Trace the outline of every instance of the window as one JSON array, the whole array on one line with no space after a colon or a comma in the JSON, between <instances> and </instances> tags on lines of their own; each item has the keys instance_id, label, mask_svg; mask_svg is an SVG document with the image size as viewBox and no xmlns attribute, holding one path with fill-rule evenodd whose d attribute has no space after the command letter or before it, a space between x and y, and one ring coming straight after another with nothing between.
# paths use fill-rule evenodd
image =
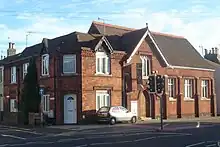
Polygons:
<instances>
[{"instance_id":1,"label":"window","mask_svg":"<svg viewBox=\"0 0 220 147\"><path fill-rule=\"evenodd\" d=\"M184 82L184 98L189 99L191 99L193 96L193 80L191 79L185 79Z\"/></svg>"},{"instance_id":2,"label":"window","mask_svg":"<svg viewBox=\"0 0 220 147\"><path fill-rule=\"evenodd\" d=\"M96 52L96 73L101 74L110 74L110 59L108 55L104 52Z\"/></svg>"},{"instance_id":3,"label":"window","mask_svg":"<svg viewBox=\"0 0 220 147\"><path fill-rule=\"evenodd\" d=\"M11 83L16 83L16 66L12 66L14 67L11 67Z\"/></svg>"},{"instance_id":4,"label":"window","mask_svg":"<svg viewBox=\"0 0 220 147\"><path fill-rule=\"evenodd\" d=\"M24 79L27 73L27 69L29 65L29 63L25 63L24 65L23 63L23 79Z\"/></svg>"},{"instance_id":5,"label":"window","mask_svg":"<svg viewBox=\"0 0 220 147\"><path fill-rule=\"evenodd\" d=\"M17 112L18 111L17 108L17 103L16 99L10 99L10 112Z\"/></svg>"},{"instance_id":6,"label":"window","mask_svg":"<svg viewBox=\"0 0 220 147\"><path fill-rule=\"evenodd\" d=\"M43 112L49 112L50 110L50 95L43 95Z\"/></svg>"},{"instance_id":7,"label":"window","mask_svg":"<svg viewBox=\"0 0 220 147\"><path fill-rule=\"evenodd\" d=\"M0 68L0 83L4 82L3 81L3 68Z\"/></svg>"},{"instance_id":8,"label":"window","mask_svg":"<svg viewBox=\"0 0 220 147\"><path fill-rule=\"evenodd\" d=\"M50 55L46 54L42 56L42 75L44 76L45 75L49 75L49 56Z\"/></svg>"},{"instance_id":9,"label":"window","mask_svg":"<svg viewBox=\"0 0 220 147\"><path fill-rule=\"evenodd\" d=\"M169 98L175 98L176 92L176 88L175 90L176 86L175 82L176 82L175 78L168 78L168 86Z\"/></svg>"},{"instance_id":10,"label":"window","mask_svg":"<svg viewBox=\"0 0 220 147\"><path fill-rule=\"evenodd\" d=\"M76 55L64 55L63 58L63 73L76 73Z\"/></svg>"},{"instance_id":11,"label":"window","mask_svg":"<svg viewBox=\"0 0 220 147\"><path fill-rule=\"evenodd\" d=\"M143 79L147 79L147 76L151 74L151 69L150 66L151 68L150 61L148 58L149 57L144 56L141 57L142 63L142 75Z\"/></svg>"},{"instance_id":12,"label":"window","mask_svg":"<svg viewBox=\"0 0 220 147\"><path fill-rule=\"evenodd\" d=\"M208 98L209 96L208 97L209 89L209 80L202 80L201 83L201 89L202 87L201 96L203 98Z\"/></svg>"},{"instance_id":13,"label":"window","mask_svg":"<svg viewBox=\"0 0 220 147\"><path fill-rule=\"evenodd\" d=\"M109 91L96 91L96 110L99 110L101 107L106 106L110 106L110 96L108 92Z\"/></svg>"}]
</instances>

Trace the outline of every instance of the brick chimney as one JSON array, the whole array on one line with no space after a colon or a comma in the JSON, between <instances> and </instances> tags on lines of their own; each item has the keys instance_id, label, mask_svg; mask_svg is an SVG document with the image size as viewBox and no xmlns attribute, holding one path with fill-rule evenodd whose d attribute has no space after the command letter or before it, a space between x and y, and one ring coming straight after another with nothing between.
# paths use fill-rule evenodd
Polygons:
<instances>
[{"instance_id":1,"label":"brick chimney","mask_svg":"<svg viewBox=\"0 0 220 147\"><path fill-rule=\"evenodd\" d=\"M9 48L7 50L7 56L11 56L16 54L15 43L9 42Z\"/></svg>"}]
</instances>

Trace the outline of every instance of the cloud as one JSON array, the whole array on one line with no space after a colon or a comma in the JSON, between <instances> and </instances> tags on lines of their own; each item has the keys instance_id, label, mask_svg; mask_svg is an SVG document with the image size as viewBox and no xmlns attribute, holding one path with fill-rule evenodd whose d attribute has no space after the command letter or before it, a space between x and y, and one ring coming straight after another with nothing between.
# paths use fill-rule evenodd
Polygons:
<instances>
[{"instance_id":1,"label":"cloud","mask_svg":"<svg viewBox=\"0 0 220 147\"><path fill-rule=\"evenodd\" d=\"M16 47L21 51L25 46L27 31L32 31L37 33L31 33L28 37L28 45L32 45L41 42L43 37L52 38L76 31L87 32L92 20L97 20L98 17L104 18L106 23L110 23L135 28L144 28L148 22L150 30L185 36L193 45L196 48L201 52L198 45L202 45L206 48L210 48L220 43L219 37L220 31L218 28L218 24L220 24L219 14L217 7L220 7L220 2L216 0L211 1L215 4L213 7L204 0L200 0L182 1L178 3L179 7L176 6L171 9L171 5L174 4L174 0L167 0L166 3L162 3L161 0L141 0L137 2L128 0L86 0L82 1L78 0L66 1L59 2L52 4L46 3L42 0L31 0L32 4L29 11L23 11L17 14L15 21L20 22L23 24L17 27L13 27L9 24L0 23L0 29L2 33L0 40L1 44L5 41L5 45L1 45L0 48L6 49L9 46L7 45L9 35L12 41L16 43ZM0 1L0 8L2 3L4 2ZM58 8L55 10L51 8ZM31 13L30 11L36 11Z\"/></svg>"}]
</instances>

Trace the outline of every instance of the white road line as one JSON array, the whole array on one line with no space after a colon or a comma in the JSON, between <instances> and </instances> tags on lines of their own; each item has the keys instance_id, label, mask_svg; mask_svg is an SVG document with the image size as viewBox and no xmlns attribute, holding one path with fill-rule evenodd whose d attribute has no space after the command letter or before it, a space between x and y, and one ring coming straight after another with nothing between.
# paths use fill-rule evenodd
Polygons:
<instances>
[{"instance_id":1,"label":"white road line","mask_svg":"<svg viewBox=\"0 0 220 147\"><path fill-rule=\"evenodd\" d=\"M2 134L1 135L1 136L6 137L8 137L22 140L26 140L26 138L21 137L12 135Z\"/></svg>"},{"instance_id":2,"label":"white road line","mask_svg":"<svg viewBox=\"0 0 220 147\"><path fill-rule=\"evenodd\" d=\"M87 147L89 145L85 144L84 145L72 146L75 147Z\"/></svg>"},{"instance_id":3,"label":"white road line","mask_svg":"<svg viewBox=\"0 0 220 147\"><path fill-rule=\"evenodd\" d=\"M34 131L33 132L24 130L20 130L16 129L15 131L20 132L33 134L38 135L42 135L42 133L38 133Z\"/></svg>"},{"instance_id":4,"label":"white road line","mask_svg":"<svg viewBox=\"0 0 220 147\"><path fill-rule=\"evenodd\" d=\"M154 139L157 137L149 137L147 138L143 138L134 140L134 142L139 142L141 141Z\"/></svg>"},{"instance_id":5,"label":"white road line","mask_svg":"<svg viewBox=\"0 0 220 147\"><path fill-rule=\"evenodd\" d=\"M191 144L184 147L191 147L201 145L206 143L204 142L197 142L199 143Z\"/></svg>"},{"instance_id":6,"label":"white road line","mask_svg":"<svg viewBox=\"0 0 220 147\"><path fill-rule=\"evenodd\" d=\"M84 140L84 138L69 138L65 139L61 139L56 142L67 142L71 141Z\"/></svg>"},{"instance_id":7,"label":"white road line","mask_svg":"<svg viewBox=\"0 0 220 147\"><path fill-rule=\"evenodd\" d=\"M131 141L121 141L117 142L112 142L98 143L94 143L90 144L90 146L94 146L103 145L116 144L129 143L133 142Z\"/></svg>"},{"instance_id":8,"label":"white road line","mask_svg":"<svg viewBox=\"0 0 220 147\"><path fill-rule=\"evenodd\" d=\"M4 144L0 145L0 147L4 147L10 145L8 144Z\"/></svg>"},{"instance_id":9,"label":"white road line","mask_svg":"<svg viewBox=\"0 0 220 147\"><path fill-rule=\"evenodd\" d=\"M218 145L216 144L209 144L211 145L206 145L206 147L214 147Z\"/></svg>"}]
</instances>

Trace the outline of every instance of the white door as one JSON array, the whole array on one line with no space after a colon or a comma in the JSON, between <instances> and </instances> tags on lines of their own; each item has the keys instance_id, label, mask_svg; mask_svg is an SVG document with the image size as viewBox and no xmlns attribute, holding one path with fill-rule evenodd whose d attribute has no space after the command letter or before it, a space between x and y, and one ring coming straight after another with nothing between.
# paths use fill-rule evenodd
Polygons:
<instances>
[{"instance_id":1,"label":"white door","mask_svg":"<svg viewBox=\"0 0 220 147\"><path fill-rule=\"evenodd\" d=\"M75 94L67 94L69 95L65 95L64 98L64 124L72 124L77 123L77 98Z\"/></svg>"}]
</instances>

